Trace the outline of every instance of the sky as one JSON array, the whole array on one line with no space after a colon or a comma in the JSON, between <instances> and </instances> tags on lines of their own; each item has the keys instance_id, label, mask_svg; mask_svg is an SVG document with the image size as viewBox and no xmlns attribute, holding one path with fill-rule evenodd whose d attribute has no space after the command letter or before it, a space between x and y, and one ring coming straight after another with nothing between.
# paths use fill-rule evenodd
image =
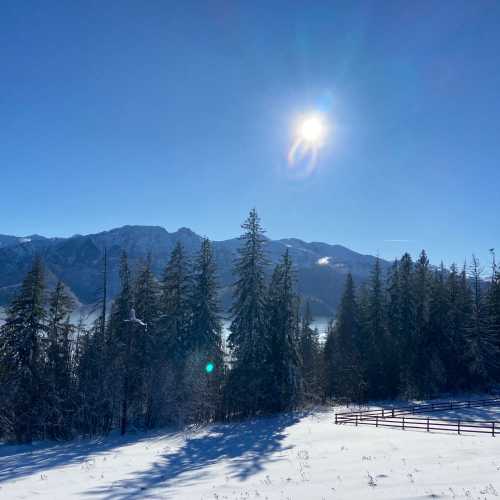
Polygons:
<instances>
[{"instance_id":1,"label":"sky","mask_svg":"<svg viewBox=\"0 0 500 500\"><path fill-rule=\"evenodd\" d=\"M500 1L466 1L270 1L75 1L70 2L2 0L0 8L0 234L62 236L91 233L127 224L161 225L171 232L184 226L218 241L236 236L250 208L256 207L270 238L291 237L342 244L357 251L392 259L407 250L415 256L425 247L432 262L461 263L474 252L487 266L490 247L500 248L500 90ZM329 128L314 162L305 160L291 166L287 159L299 118L320 110Z\"/></svg>"}]
</instances>

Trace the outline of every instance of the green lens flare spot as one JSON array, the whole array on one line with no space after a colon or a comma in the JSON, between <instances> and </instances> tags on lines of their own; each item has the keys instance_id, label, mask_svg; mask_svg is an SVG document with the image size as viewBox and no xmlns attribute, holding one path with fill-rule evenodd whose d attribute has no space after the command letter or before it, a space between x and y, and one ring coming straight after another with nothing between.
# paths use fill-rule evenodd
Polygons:
<instances>
[{"instance_id":1,"label":"green lens flare spot","mask_svg":"<svg viewBox=\"0 0 500 500\"><path fill-rule=\"evenodd\" d=\"M212 373L215 367L213 363L212 362L208 362L210 363L207 363L205 369L206 373Z\"/></svg>"}]
</instances>

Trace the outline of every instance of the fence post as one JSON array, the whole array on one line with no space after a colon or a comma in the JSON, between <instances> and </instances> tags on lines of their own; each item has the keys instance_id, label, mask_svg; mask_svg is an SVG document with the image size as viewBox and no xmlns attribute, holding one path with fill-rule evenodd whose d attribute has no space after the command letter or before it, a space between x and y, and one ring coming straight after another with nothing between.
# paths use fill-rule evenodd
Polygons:
<instances>
[{"instance_id":1,"label":"fence post","mask_svg":"<svg viewBox=\"0 0 500 500\"><path fill-rule=\"evenodd\" d=\"M335 424L338 424L338 417L336 413L335 416Z\"/></svg>"},{"instance_id":2,"label":"fence post","mask_svg":"<svg viewBox=\"0 0 500 500\"><path fill-rule=\"evenodd\" d=\"M402 420L402 430L405 430L405 418L403 415Z\"/></svg>"},{"instance_id":3,"label":"fence post","mask_svg":"<svg viewBox=\"0 0 500 500\"><path fill-rule=\"evenodd\" d=\"M428 433L430 429L429 422L429 417L427 417L427 431Z\"/></svg>"},{"instance_id":4,"label":"fence post","mask_svg":"<svg viewBox=\"0 0 500 500\"><path fill-rule=\"evenodd\" d=\"M384 409L382 409L382 418L384 418Z\"/></svg>"},{"instance_id":5,"label":"fence post","mask_svg":"<svg viewBox=\"0 0 500 500\"><path fill-rule=\"evenodd\" d=\"M356 415L355 418L356 426L358 426L358 415Z\"/></svg>"},{"instance_id":6,"label":"fence post","mask_svg":"<svg viewBox=\"0 0 500 500\"><path fill-rule=\"evenodd\" d=\"M458 420L458 434L460 434L460 420Z\"/></svg>"},{"instance_id":7,"label":"fence post","mask_svg":"<svg viewBox=\"0 0 500 500\"><path fill-rule=\"evenodd\" d=\"M392 408L392 418L394 418L394 408Z\"/></svg>"},{"instance_id":8,"label":"fence post","mask_svg":"<svg viewBox=\"0 0 500 500\"><path fill-rule=\"evenodd\" d=\"M378 416L376 416L376 427L378 427Z\"/></svg>"},{"instance_id":9,"label":"fence post","mask_svg":"<svg viewBox=\"0 0 500 500\"><path fill-rule=\"evenodd\" d=\"M495 422L493 422L492 425L492 436L495 437Z\"/></svg>"}]
</instances>

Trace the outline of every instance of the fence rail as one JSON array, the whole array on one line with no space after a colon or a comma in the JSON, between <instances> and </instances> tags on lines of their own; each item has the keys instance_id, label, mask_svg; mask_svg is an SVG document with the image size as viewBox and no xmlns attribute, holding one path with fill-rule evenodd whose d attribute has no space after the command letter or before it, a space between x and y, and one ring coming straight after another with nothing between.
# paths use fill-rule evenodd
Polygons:
<instances>
[{"instance_id":1,"label":"fence rail","mask_svg":"<svg viewBox=\"0 0 500 500\"><path fill-rule=\"evenodd\" d=\"M416 417L412 415L424 412L450 410L462 408L470 408L500 405L500 397L482 400L456 401L410 406L395 408L385 408L374 410L369 410L335 413L335 424L369 425L379 427L388 427L399 428L403 430L410 429L424 430L428 432L435 430L443 432L470 433L485 433L494 436L500 431L500 421L471 420L444 418Z\"/></svg>"}]
</instances>

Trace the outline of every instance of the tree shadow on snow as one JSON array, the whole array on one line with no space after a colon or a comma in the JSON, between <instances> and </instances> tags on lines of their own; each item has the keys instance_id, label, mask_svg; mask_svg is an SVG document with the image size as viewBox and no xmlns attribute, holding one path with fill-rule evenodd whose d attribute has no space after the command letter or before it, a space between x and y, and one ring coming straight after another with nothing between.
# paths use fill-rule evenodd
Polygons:
<instances>
[{"instance_id":1,"label":"tree shadow on snow","mask_svg":"<svg viewBox=\"0 0 500 500\"><path fill-rule=\"evenodd\" d=\"M131 478L113 482L109 485L97 488L85 493L107 500L130 499L148 497L157 488L161 488L162 498L175 497L175 493L166 489L192 484L208 475L208 467L222 460L227 460L227 476L243 480L263 470L266 464L280 460L278 453L292 448L292 446L283 447L282 442L286 436L286 428L300 421L298 415L288 414L276 417L256 419L232 424L223 424L211 426L206 433L198 437L188 438L178 451L165 454L148 469L135 473Z\"/></svg>"},{"instance_id":2,"label":"tree shadow on snow","mask_svg":"<svg viewBox=\"0 0 500 500\"><path fill-rule=\"evenodd\" d=\"M53 468L91 461L101 453L108 453L123 446L158 437L165 437L165 432L156 431L143 434L139 437L133 434L125 436L109 436L100 438L76 440L62 443L52 442L38 442L31 445L12 445L4 444L0 445L0 483L36 474L40 474Z\"/></svg>"}]
</instances>

